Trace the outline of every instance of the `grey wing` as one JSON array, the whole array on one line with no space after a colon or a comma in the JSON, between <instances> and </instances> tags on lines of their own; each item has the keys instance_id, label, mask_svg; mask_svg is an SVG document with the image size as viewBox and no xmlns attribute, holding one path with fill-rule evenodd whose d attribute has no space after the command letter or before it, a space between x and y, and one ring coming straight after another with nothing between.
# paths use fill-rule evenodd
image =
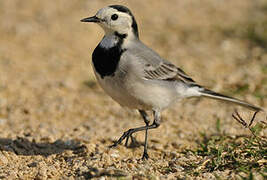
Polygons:
<instances>
[{"instance_id":1,"label":"grey wing","mask_svg":"<svg viewBox=\"0 0 267 180\"><path fill-rule=\"evenodd\" d=\"M155 52L140 42L134 44L137 45L132 49L131 50L137 60L141 61L144 68L143 78L146 79L164 80L173 81L181 81L187 84L192 85L197 85L193 79L186 74L183 70L179 68L167 61L163 59Z\"/></svg>"},{"instance_id":2,"label":"grey wing","mask_svg":"<svg viewBox=\"0 0 267 180\"><path fill-rule=\"evenodd\" d=\"M170 63L162 62L156 67L151 67L148 63L146 66L144 70L146 79L157 79L162 80L177 81L181 81L187 84L196 84L194 80L190 77L181 69Z\"/></svg>"}]
</instances>

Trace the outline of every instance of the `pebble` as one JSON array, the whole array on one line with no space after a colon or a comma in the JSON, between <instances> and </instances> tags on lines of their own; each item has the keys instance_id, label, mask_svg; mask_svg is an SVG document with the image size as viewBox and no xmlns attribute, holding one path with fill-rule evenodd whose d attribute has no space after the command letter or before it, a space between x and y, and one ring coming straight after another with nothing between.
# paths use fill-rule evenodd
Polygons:
<instances>
[{"instance_id":1,"label":"pebble","mask_svg":"<svg viewBox=\"0 0 267 180\"><path fill-rule=\"evenodd\" d=\"M1 153L3 152L0 152L0 163L3 164L7 164L8 162L8 160L6 156Z\"/></svg>"},{"instance_id":2,"label":"pebble","mask_svg":"<svg viewBox=\"0 0 267 180\"><path fill-rule=\"evenodd\" d=\"M37 167L38 163L37 162L33 162L29 164L28 163L28 167Z\"/></svg>"},{"instance_id":3,"label":"pebble","mask_svg":"<svg viewBox=\"0 0 267 180\"><path fill-rule=\"evenodd\" d=\"M118 150L111 150L111 152L110 156L114 158L118 158L119 157L119 153Z\"/></svg>"},{"instance_id":4,"label":"pebble","mask_svg":"<svg viewBox=\"0 0 267 180\"><path fill-rule=\"evenodd\" d=\"M43 166L43 167L40 168L37 175L37 179L47 179L47 168Z\"/></svg>"},{"instance_id":5,"label":"pebble","mask_svg":"<svg viewBox=\"0 0 267 180\"><path fill-rule=\"evenodd\" d=\"M2 125L6 123L7 121L8 120L4 118L0 118L0 125Z\"/></svg>"}]
</instances>

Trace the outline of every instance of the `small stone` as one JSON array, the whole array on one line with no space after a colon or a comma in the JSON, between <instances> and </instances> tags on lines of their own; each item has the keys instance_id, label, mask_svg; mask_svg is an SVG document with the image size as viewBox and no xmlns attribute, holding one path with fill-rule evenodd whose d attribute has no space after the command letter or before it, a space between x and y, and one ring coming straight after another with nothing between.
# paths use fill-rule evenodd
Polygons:
<instances>
[{"instance_id":1,"label":"small stone","mask_svg":"<svg viewBox=\"0 0 267 180\"><path fill-rule=\"evenodd\" d=\"M4 118L0 118L0 125L2 125L6 123L7 121L8 120Z\"/></svg>"},{"instance_id":2,"label":"small stone","mask_svg":"<svg viewBox=\"0 0 267 180\"><path fill-rule=\"evenodd\" d=\"M177 171L182 172L184 169L182 166L176 165L175 167Z\"/></svg>"},{"instance_id":3,"label":"small stone","mask_svg":"<svg viewBox=\"0 0 267 180\"><path fill-rule=\"evenodd\" d=\"M3 164L7 164L8 162L8 160L6 156L1 153L0 154L0 163Z\"/></svg>"},{"instance_id":4,"label":"small stone","mask_svg":"<svg viewBox=\"0 0 267 180\"><path fill-rule=\"evenodd\" d=\"M134 167L134 164L130 163L128 163L127 166L131 171Z\"/></svg>"},{"instance_id":5,"label":"small stone","mask_svg":"<svg viewBox=\"0 0 267 180\"><path fill-rule=\"evenodd\" d=\"M29 164L28 163L28 167L37 167L38 163L37 162L33 162Z\"/></svg>"},{"instance_id":6,"label":"small stone","mask_svg":"<svg viewBox=\"0 0 267 180\"><path fill-rule=\"evenodd\" d=\"M47 179L47 168L45 163L41 163L39 164L40 166L38 173L36 177L36 179Z\"/></svg>"},{"instance_id":7,"label":"small stone","mask_svg":"<svg viewBox=\"0 0 267 180\"><path fill-rule=\"evenodd\" d=\"M114 158L118 158L120 156L118 154L114 153L113 152L110 156Z\"/></svg>"}]
</instances>

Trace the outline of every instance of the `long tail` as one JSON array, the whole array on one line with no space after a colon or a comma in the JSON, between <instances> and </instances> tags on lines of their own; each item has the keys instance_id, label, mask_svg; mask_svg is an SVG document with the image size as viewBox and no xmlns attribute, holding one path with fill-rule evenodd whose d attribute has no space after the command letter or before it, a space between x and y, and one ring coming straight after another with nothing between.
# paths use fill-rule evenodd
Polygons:
<instances>
[{"instance_id":1,"label":"long tail","mask_svg":"<svg viewBox=\"0 0 267 180\"><path fill-rule=\"evenodd\" d=\"M199 92L201 92L201 96L202 96L206 97L220 100L234 103L245 107L251 109L255 111L265 111L262 108L258 107L243 101L239 100L238 99L223 95L210 90L204 88L204 89Z\"/></svg>"}]
</instances>

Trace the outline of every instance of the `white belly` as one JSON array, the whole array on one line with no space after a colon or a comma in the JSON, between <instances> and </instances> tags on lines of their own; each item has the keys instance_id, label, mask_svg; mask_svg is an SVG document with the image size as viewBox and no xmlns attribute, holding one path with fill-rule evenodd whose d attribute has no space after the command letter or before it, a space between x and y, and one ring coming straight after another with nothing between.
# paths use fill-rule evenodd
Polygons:
<instances>
[{"instance_id":1,"label":"white belly","mask_svg":"<svg viewBox=\"0 0 267 180\"><path fill-rule=\"evenodd\" d=\"M137 98L133 95L135 93L131 93L128 88L124 79L120 78L119 78L117 74L113 76L106 76L103 78L101 78L96 72L95 74L100 85L103 89L111 98L117 102L122 106L125 106L129 108L136 109L151 109L153 108L147 105L143 102Z\"/></svg>"},{"instance_id":2,"label":"white belly","mask_svg":"<svg viewBox=\"0 0 267 180\"><path fill-rule=\"evenodd\" d=\"M135 109L150 110L154 109L155 110L162 110L166 108L178 99L176 91L174 87L164 86L166 85L161 85L152 81L129 79L126 80L118 77L118 73L113 76L106 76L102 78L96 73L95 73L98 81L100 85L108 95L112 97L112 99L119 103L121 106L125 106L129 108Z\"/></svg>"}]
</instances>

